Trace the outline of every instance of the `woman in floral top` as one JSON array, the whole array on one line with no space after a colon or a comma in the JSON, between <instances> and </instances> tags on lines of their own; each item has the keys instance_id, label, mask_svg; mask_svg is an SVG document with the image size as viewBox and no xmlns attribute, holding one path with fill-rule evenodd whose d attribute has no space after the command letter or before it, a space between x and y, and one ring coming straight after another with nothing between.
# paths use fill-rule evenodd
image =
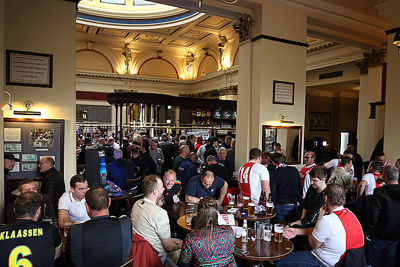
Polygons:
<instances>
[{"instance_id":1,"label":"woman in floral top","mask_svg":"<svg viewBox=\"0 0 400 267\"><path fill-rule=\"evenodd\" d=\"M194 266L203 266L224 267L237 266L233 254L235 239L234 232L230 226L222 225L218 225L218 213L216 200L208 198L200 200L198 207L198 220L193 232L189 233L186 237L183 243L179 265L180 266L190 266L191 259L193 259Z\"/></svg>"}]
</instances>

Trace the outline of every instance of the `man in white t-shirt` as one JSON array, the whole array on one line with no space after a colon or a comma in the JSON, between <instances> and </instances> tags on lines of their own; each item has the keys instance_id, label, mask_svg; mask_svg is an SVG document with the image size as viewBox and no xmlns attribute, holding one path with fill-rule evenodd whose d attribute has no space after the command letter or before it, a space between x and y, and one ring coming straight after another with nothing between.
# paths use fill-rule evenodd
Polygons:
<instances>
[{"instance_id":1,"label":"man in white t-shirt","mask_svg":"<svg viewBox=\"0 0 400 267\"><path fill-rule=\"evenodd\" d=\"M363 193L365 190L365 195L368 196L373 194L374 190L376 187L376 183L377 183L376 179L380 177L381 165L379 162L371 162L369 166L368 173L364 175L361 182L360 183L358 189L357 197L360 197Z\"/></svg>"},{"instance_id":2,"label":"man in white t-shirt","mask_svg":"<svg viewBox=\"0 0 400 267\"><path fill-rule=\"evenodd\" d=\"M88 190L88 184L87 180L83 176L78 174L72 177L70 181L70 192L66 192L60 197L58 205L58 212L59 222L60 228L65 228L65 226L74 224L75 223L83 223L91 218L88 216L85 204L85 195Z\"/></svg>"},{"instance_id":3,"label":"man in white t-shirt","mask_svg":"<svg viewBox=\"0 0 400 267\"><path fill-rule=\"evenodd\" d=\"M270 178L269 173L266 167L261 164L262 158L262 153L260 149L256 148L252 148L249 153L250 161L242 166L239 170L238 177L239 183L241 190L243 196L250 197L252 202L258 203L261 192L262 191L266 192L266 196L269 196L270 190Z\"/></svg>"},{"instance_id":4,"label":"man in white t-shirt","mask_svg":"<svg viewBox=\"0 0 400 267\"><path fill-rule=\"evenodd\" d=\"M358 249L364 246L364 235L360 223L353 213L342 206L346 203L346 195L343 187L335 184L331 184L326 187L324 199L326 206L321 207L316 226L313 228L286 228L283 235L288 238L292 238L298 235L303 235L308 236L309 243L313 250L311 251L297 251L282 259L275 262L277 267L286 266L335 266L349 249Z\"/></svg>"}]
</instances>

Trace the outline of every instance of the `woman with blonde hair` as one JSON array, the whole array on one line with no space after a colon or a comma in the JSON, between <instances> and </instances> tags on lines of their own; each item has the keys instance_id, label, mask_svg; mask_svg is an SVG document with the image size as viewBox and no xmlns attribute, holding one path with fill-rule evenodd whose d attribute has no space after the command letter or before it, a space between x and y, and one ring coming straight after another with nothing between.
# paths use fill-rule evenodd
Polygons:
<instances>
[{"instance_id":1,"label":"woman with blonde hair","mask_svg":"<svg viewBox=\"0 0 400 267\"><path fill-rule=\"evenodd\" d=\"M179 265L180 266L189 266L192 259L195 266L232 267L237 266L233 254L235 239L234 233L231 227L227 225L218 225L218 216L217 203L215 199L205 198L200 200L198 207L197 221L193 231L187 235L183 243Z\"/></svg>"}]
</instances>

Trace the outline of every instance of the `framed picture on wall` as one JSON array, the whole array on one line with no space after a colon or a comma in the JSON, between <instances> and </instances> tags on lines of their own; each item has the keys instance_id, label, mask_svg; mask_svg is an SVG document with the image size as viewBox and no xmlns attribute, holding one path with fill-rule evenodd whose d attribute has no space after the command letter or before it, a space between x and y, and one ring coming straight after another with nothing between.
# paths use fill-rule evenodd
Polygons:
<instances>
[{"instance_id":1,"label":"framed picture on wall","mask_svg":"<svg viewBox=\"0 0 400 267\"><path fill-rule=\"evenodd\" d=\"M327 112L312 112L310 113L309 130L312 131L329 131L330 129L330 116L331 114Z\"/></svg>"},{"instance_id":2,"label":"framed picture on wall","mask_svg":"<svg viewBox=\"0 0 400 267\"><path fill-rule=\"evenodd\" d=\"M10 50L6 50L6 84L8 85L29 86L40 87L44 87L53 88L53 55L49 54L37 53L31 52Z\"/></svg>"},{"instance_id":3,"label":"framed picture on wall","mask_svg":"<svg viewBox=\"0 0 400 267\"><path fill-rule=\"evenodd\" d=\"M273 104L277 104L294 105L294 85L296 85L292 82L277 81L273 81Z\"/></svg>"}]
</instances>

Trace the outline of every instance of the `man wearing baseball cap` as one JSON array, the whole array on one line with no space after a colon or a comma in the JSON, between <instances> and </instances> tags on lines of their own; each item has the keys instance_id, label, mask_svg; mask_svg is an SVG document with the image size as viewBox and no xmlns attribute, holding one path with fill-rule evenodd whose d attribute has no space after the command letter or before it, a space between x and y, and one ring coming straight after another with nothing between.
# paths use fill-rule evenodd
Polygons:
<instances>
[{"instance_id":1,"label":"man wearing baseball cap","mask_svg":"<svg viewBox=\"0 0 400 267\"><path fill-rule=\"evenodd\" d=\"M19 159L15 158L14 154L10 153L4 153L4 191L5 201L5 205L6 207L8 203L12 203L15 198L16 197L12 195L12 191L16 189L18 184L14 183L10 183L10 181L8 181L9 173L9 172L13 170L15 163L20 161Z\"/></svg>"}]
</instances>

